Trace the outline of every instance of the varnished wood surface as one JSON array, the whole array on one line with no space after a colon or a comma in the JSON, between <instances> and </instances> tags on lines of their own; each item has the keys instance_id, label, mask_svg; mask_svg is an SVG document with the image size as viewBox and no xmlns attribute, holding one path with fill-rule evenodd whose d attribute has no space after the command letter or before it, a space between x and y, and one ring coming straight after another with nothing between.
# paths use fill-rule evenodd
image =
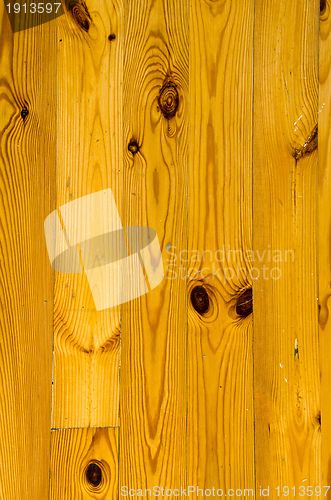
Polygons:
<instances>
[{"instance_id":1,"label":"varnished wood surface","mask_svg":"<svg viewBox=\"0 0 331 500\"><path fill-rule=\"evenodd\" d=\"M254 4L251 0L239 2L220 2L214 5L199 0L191 2L190 27L190 157L188 228L188 295L194 293L196 286L204 286L208 292L210 304L206 312L197 312L189 301L188 310L188 484L197 484L209 489L218 484L225 488L254 487L253 370L252 347L252 315L242 319L235 311L235 305L241 293L252 286L250 271L251 263L247 257L247 250L252 248L252 171L253 41Z\"/></svg>"},{"instance_id":2,"label":"varnished wood surface","mask_svg":"<svg viewBox=\"0 0 331 500\"><path fill-rule=\"evenodd\" d=\"M187 232L188 126L188 29L189 1L182 2L145 0L141 3L126 2L123 83L123 119L125 144L136 141L140 149L134 156L128 149L124 157L123 169L124 225L144 225L156 229L162 246L165 265L167 258L166 247L187 248ZM140 488L162 485L173 488L186 482L186 442L187 382L186 362L187 356L187 292L185 279L167 275L159 287L140 299L122 306L122 335L120 420L121 424L120 438L120 484ZM169 97L171 103L174 90L164 86L168 82L174 83L178 96L178 107L176 115L167 119L160 104ZM165 95L159 95L163 87ZM172 109L172 103L164 111Z\"/></svg>"},{"instance_id":3,"label":"varnished wood surface","mask_svg":"<svg viewBox=\"0 0 331 500\"><path fill-rule=\"evenodd\" d=\"M330 1L282 0L80 0L64 3L64 15L39 25L27 18L13 34L4 6L0 3L0 302L0 499L11 500L116 499L124 486L142 488L197 485L201 488L257 488L264 486L326 485L331 481L329 296L330 292L330 76ZM43 222L48 213L86 194L111 188L124 226L149 226L158 232L165 270L165 280L147 295L111 309L96 311L86 275L53 272L46 251ZM269 277L275 267L278 278ZM268 498L278 498L273 489Z\"/></svg>"},{"instance_id":4,"label":"varnished wood surface","mask_svg":"<svg viewBox=\"0 0 331 500\"><path fill-rule=\"evenodd\" d=\"M50 268L43 235L43 221L55 202L53 187L55 182L56 136L56 68L53 64L45 65L46 60L56 58L55 25L49 25L13 34L2 2L0 8L0 28L1 32L0 57L1 78L0 83L0 234L0 393L0 499L48 498L49 474L51 395L53 288L54 277Z\"/></svg>"},{"instance_id":5,"label":"varnished wood surface","mask_svg":"<svg viewBox=\"0 0 331 500\"><path fill-rule=\"evenodd\" d=\"M256 251L268 248L278 254L278 262L265 256L259 267L278 268L278 279L261 279L256 281L254 288L254 377L256 484L275 487L279 485L296 486L321 484L320 381L320 370L317 301L317 180L318 158L315 144L311 153L305 144L311 142L318 118L318 52L319 8L318 2L297 1L287 4L274 1L268 2L268 9L264 0L257 0L255 4L254 83L253 246Z\"/></svg>"},{"instance_id":6,"label":"varnished wood surface","mask_svg":"<svg viewBox=\"0 0 331 500\"><path fill-rule=\"evenodd\" d=\"M319 102L318 115L319 139L318 158L319 162L318 173L318 193L319 201L318 205L319 225L318 239L319 257L319 320L321 379L321 420L322 424L321 433L321 445L322 451L321 472L322 482L326 484L331 482L331 406L330 402L331 368L328 354L331 348L330 337L331 330L330 315L330 281L329 277L330 267L330 250L331 234L330 230L331 198L331 159L330 152L331 144L330 127L331 83L331 3L328 1L323 4L320 20L319 82Z\"/></svg>"}]
</instances>

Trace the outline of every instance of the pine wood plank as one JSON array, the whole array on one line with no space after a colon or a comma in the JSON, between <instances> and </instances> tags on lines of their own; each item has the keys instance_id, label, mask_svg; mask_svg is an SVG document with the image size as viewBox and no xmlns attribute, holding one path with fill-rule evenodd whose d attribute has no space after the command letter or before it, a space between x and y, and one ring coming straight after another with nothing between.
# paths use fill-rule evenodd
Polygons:
<instances>
[{"instance_id":1,"label":"pine wood plank","mask_svg":"<svg viewBox=\"0 0 331 500\"><path fill-rule=\"evenodd\" d=\"M187 110L188 74L188 1L175 2L171 0L143 0L139 2L125 2L125 41L123 91L124 113L124 142L127 149L124 158L124 177L125 225L149 226L157 231L163 253L165 267L167 267L167 249L171 245L185 249L187 234L187 184L188 166L187 162L188 134ZM141 488L154 486L173 487L186 483L186 312L187 292L185 280L166 277L162 284L148 294L123 307L120 415L121 420L120 457L120 485Z\"/></svg>"},{"instance_id":2,"label":"pine wood plank","mask_svg":"<svg viewBox=\"0 0 331 500\"><path fill-rule=\"evenodd\" d=\"M256 484L274 487L278 485L296 486L321 484L320 441L320 390L317 309L317 269L316 259L317 215L317 174L316 131L318 108L318 24L319 2L299 0L292 3L256 0L255 7L254 108L253 230L255 253L268 249L278 252L278 263L266 253L257 266L279 269L274 279L259 279L254 285L254 352Z\"/></svg>"},{"instance_id":3,"label":"pine wood plank","mask_svg":"<svg viewBox=\"0 0 331 500\"><path fill-rule=\"evenodd\" d=\"M188 484L208 488L254 488L254 466L252 316L239 317L236 311L236 303L242 291L251 287L249 252L252 246L252 163L253 41L254 2L250 0L239 2L209 2L194 0L191 4L190 45L190 144L189 215L188 222L189 234L188 255L177 259L182 266L188 259L189 292L193 293L188 312L188 365L189 381L188 414ZM209 310L194 309L194 295L201 285L209 297Z\"/></svg>"},{"instance_id":4,"label":"pine wood plank","mask_svg":"<svg viewBox=\"0 0 331 500\"><path fill-rule=\"evenodd\" d=\"M50 23L13 34L2 1L0 7L0 66L1 70L0 91L0 233L0 262L0 390L1 394L0 415L0 497L8 500L22 498L44 499L48 495L49 469L51 394L53 287L52 275L44 242L43 222L52 204L52 189L56 154L55 139L56 105L54 98L56 89L55 67L44 63L56 55L56 24Z\"/></svg>"},{"instance_id":5,"label":"pine wood plank","mask_svg":"<svg viewBox=\"0 0 331 500\"><path fill-rule=\"evenodd\" d=\"M58 96L57 145L56 207L102 189L111 188L117 203L121 205L122 119L122 88L121 84L123 39L122 18L122 5L120 0L108 2L94 0L86 2L85 6L80 2L74 2L71 10L59 20L57 67ZM118 426L120 327L120 307L109 310L96 311L90 289L85 274L69 274L57 273L55 288L54 338L54 379L52 428ZM84 221L76 222L84 227Z\"/></svg>"},{"instance_id":6,"label":"pine wood plank","mask_svg":"<svg viewBox=\"0 0 331 500\"><path fill-rule=\"evenodd\" d=\"M51 491L50 498L54 500L80 500L97 499L110 500L118 498L118 428L102 428L96 429L90 428L88 429L71 429L52 431L52 454L50 475L51 479Z\"/></svg>"},{"instance_id":7,"label":"pine wood plank","mask_svg":"<svg viewBox=\"0 0 331 500\"><path fill-rule=\"evenodd\" d=\"M331 326L329 314L330 280L330 248L331 178L331 161L330 157L331 139L330 133L331 79L330 71L331 65L331 17L330 12L331 6L330 1L321 2L319 68L319 109L318 122L319 136L318 157L319 161L318 176L318 249L319 271L319 312L321 368L321 422L322 456L321 485L331 484L331 435L330 431L331 419L330 391L331 381L331 368L329 359L331 350L330 336Z\"/></svg>"}]
</instances>

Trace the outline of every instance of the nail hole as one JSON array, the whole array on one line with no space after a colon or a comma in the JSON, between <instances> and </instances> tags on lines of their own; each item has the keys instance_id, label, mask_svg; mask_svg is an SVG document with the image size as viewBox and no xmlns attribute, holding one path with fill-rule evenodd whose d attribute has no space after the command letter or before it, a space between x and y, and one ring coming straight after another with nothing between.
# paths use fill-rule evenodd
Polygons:
<instances>
[{"instance_id":1,"label":"nail hole","mask_svg":"<svg viewBox=\"0 0 331 500\"><path fill-rule=\"evenodd\" d=\"M208 312L210 304L209 298L208 294L206 290L203 286L196 286L192 289L191 294L191 302L194 308L198 313L202 315Z\"/></svg>"},{"instance_id":2,"label":"nail hole","mask_svg":"<svg viewBox=\"0 0 331 500\"><path fill-rule=\"evenodd\" d=\"M128 149L132 155L134 155L138 153L140 149L140 148L136 140L135 139L131 139L130 143L129 141Z\"/></svg>"},{"instance_id":3,"label":"nail hole","mask_svg":"<svg viewBox=\"0 0 331 500\"><path fill-rule=\"evenodd\" d=\"M28 115L29 114L29 110L25 107L23 108L22 108L21 112L21 116L24 121L25 119Z\"/></svg>"},{"instance_id":4,"label":"nail hole","mask_svg":"<svg viewBox=\"0 0 331 500\"><path fill-rule=\"evenodd\" d=\"M110 41L112 41L116 39L116 35L114 33L110 33L112 34L109 34L108 39Z\"/></svg>"},{"instance_id":5,"label":"nail hole","mask_svg":"<svg viewBox=\"0 0 331 500\"><path fill-rule=\"evenodd\" d=\"M97 463L93 462L87 466L86 473L86 477L88 482L94 487L95 487L99 486L102 480L102 471L100 467Z\"/></svg>"},{"instance_id":6,"label":"nail hole","mask_svg":"<svg viewBox=\"0 0 331 500\"><path fill-rule=\"evenodd\" d=\"M253 297L252 288L250 288L246 290L239 296L236 306L236 312L238 316L242 317L246 317L252 313L253 311Z\"/></svg>"}]
</instances>

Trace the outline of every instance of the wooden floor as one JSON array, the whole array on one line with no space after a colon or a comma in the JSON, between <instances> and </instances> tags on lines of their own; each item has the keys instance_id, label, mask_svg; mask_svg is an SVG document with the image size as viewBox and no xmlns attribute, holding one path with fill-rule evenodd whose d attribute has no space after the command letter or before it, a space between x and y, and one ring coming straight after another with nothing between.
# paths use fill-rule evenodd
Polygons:
<instances>
[{"instance_id":1,"label":"wooden floor","mask_svg":"<svg viewBox=\"0 0 331 500\"><path fill-rule=\"evenodd\" d=\"M0 3L0 500L45 500L116 499L132 487L131 498L148 498L146 487L181 488L223 489L224 496L291 497L331 498L331 395L331 319L329 313L331 290L331 0L85 0L65 0L62 12L54 19L24 13L8 16L8 0ZM111 188L124 226L147 226L157 230L166 274L161 284L146 295L113 308L96 311L86 275L53 272L45 243L44 220L53 210L81 196Z\"/></svg>"}]
</instances>

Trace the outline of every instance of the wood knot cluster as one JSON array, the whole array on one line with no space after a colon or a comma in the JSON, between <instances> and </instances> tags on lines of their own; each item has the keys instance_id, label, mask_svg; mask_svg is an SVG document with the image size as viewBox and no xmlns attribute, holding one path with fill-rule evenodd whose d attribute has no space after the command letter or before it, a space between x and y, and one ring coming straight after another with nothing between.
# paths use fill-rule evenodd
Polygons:
<instances>
[{"instance_id":1,"label":"wood knot cluster","mask_svg":"<svg viewBox=\"0 0 331 500\"><path fill-rule=\"evenodd\" d=\"M179 95L176 84L172 81L168 81L161 87L158 99L159 106L162 113L165 118L169 119L175 116L178 109L179 103Z\"/></svg>"},{"instance_id":2,"label":"wood knot cluster","mask_svg":"<svg viewBox=\"0 0 331 500\"><path fill-rule=\"evenodd\" d=\"M246 317L252 313L253 311L253 295L252 288L248 288L250 289L245 290L239 297L237 301L236 308L236 312L238 316L242 317Z\"/></svg>"},{"instance_id":3,"label":"wood knot cluster","mask_svg":"<svg viewBox=\"0 0 331 500\"><path fill-rule=\"evenodd\" d=\"M68 8L72 15L75 21L84 31L88 32L90 25L91 20L92 20L85 2L83 1L73 0L69 2L69 4Z\"/></svg>"},{"instance_id":4,"label":"wood knot cluster","mask_svg":"<svg viewBox=\"0 0 331 500\"><path fill-rule=\"evenodd\" d=\"M209 302L209 297L207 291L203 286L199 285L194 287L191 292L191 302L194 308L198 313L202 315L207 313L208 312L210 303Z\"/></svg>"}]
</instances>

